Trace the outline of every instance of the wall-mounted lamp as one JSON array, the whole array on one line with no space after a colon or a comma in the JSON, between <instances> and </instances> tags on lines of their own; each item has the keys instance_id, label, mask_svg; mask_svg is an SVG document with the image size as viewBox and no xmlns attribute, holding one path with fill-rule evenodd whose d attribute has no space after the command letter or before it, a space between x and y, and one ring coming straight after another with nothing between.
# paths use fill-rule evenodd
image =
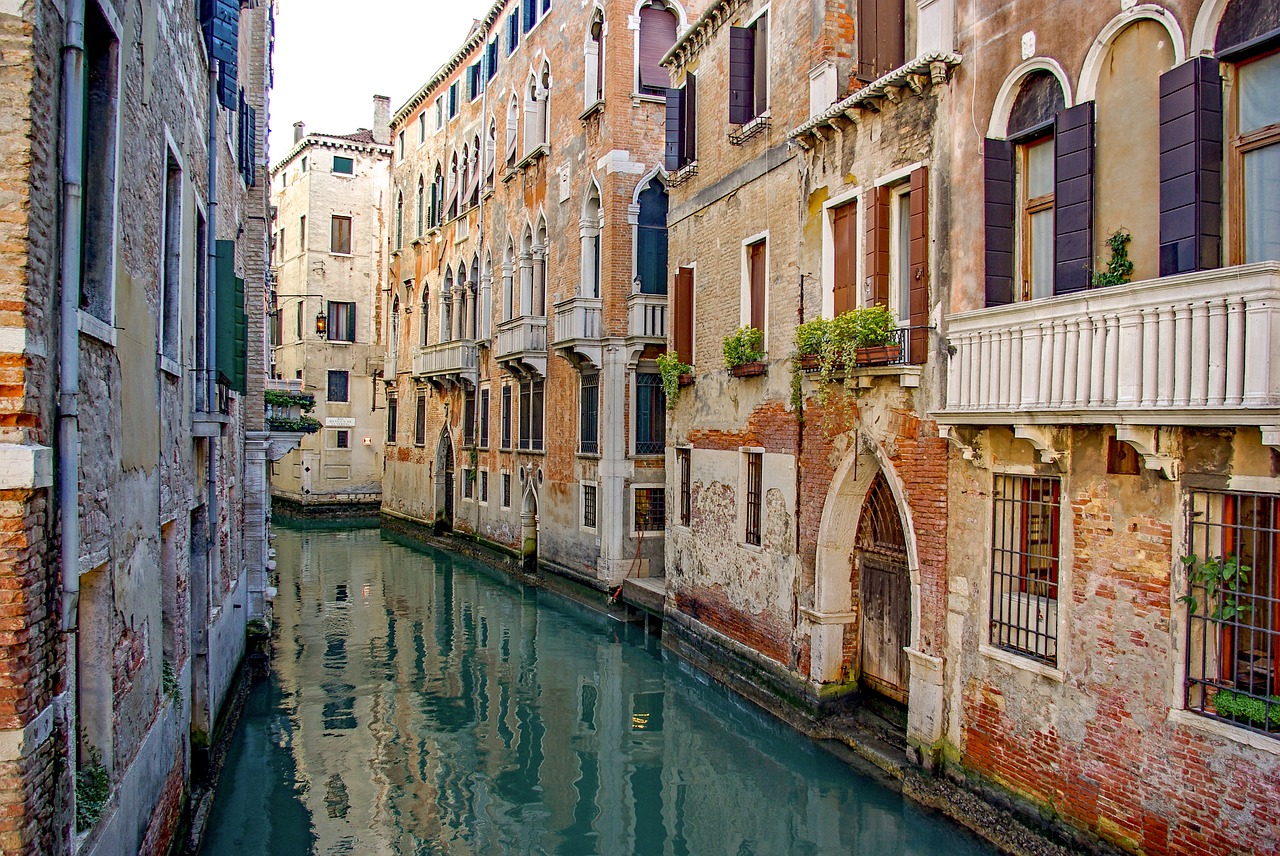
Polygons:
<instances>
[{"instance_id":1,"label":"wall-mounted lamp","mask_svg":"<svg viewBox=\"0 0 1280 856\"><path fill-rule=\"evenodd\" d=\"M318 338L325 339L327 328L327 317L323 309L317 312L315 321L316 325L316 331Z\"/></svg>"}]
</instances>

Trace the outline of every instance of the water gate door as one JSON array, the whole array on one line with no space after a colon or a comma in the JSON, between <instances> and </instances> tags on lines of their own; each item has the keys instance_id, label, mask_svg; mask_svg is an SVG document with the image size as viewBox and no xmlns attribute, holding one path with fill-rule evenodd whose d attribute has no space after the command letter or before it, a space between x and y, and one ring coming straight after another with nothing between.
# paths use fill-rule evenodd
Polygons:
<instances>
[{"instance_id":1,"label":"water gate door","mask_svg":"<svg viewBox=\"0 0 1280 856\"><path fill-rule=\"evenodd\" d=\"M904 648L910 643L910 582L904 531L893 496L883 474L877 474L864 505L859 524L855 557L860 574L861 634L861 673L863 681L872 689L903 703L907 701L909 667Z\"/></svg>"}]
</instances>

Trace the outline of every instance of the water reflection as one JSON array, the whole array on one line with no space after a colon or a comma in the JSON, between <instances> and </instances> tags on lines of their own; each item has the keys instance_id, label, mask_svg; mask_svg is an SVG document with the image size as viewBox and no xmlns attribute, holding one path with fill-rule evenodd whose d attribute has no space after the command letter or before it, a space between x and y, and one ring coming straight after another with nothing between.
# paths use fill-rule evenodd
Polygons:
<instances>
[{"instance_id":1,"label":"water reflection","mask_svg":"<svg viewBox=\"0 0 1280 856\"><path fill-rule=\"evenodd\" d=\"M644 633L538 592L513 588L467 560L391 542L374 530L303 532L283 530L276 542L282 577L276 615L279 631L271 680L255 688L227 763L203 852L214 856L288 853L359 854L621 853L676 854L977 853L989 852L948 822L924 812L815 747L811 742L711 686L667 658Z\"/></svg>"}]
</instances>

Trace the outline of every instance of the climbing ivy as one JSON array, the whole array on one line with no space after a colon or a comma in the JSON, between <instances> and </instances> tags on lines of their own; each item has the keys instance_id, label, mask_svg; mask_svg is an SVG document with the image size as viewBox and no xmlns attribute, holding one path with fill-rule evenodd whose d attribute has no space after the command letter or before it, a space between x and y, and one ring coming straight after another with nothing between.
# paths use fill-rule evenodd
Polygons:
<instances>
[{"instance_id":1,"label":"climbing ivy","mask_svg":"<svg viewBox=\"0 0 1280 856\"><path fill-rule=\"evenodd\" d=\"M1127 283L1131 280L1134 268L1134 264L1129 257L1127 247L1133 237L1126 229L1120 228L1109 236L1106 242L1111 251L1111 256L1105 270L1093 272L1092 285L1095 289Z\"/></svg>"}]
</instances>

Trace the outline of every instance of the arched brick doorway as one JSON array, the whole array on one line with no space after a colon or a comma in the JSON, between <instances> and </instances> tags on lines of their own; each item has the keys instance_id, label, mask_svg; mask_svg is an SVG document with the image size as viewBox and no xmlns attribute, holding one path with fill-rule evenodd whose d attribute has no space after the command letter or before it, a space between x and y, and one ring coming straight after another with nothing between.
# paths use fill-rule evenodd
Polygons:
<instances>
[{"instance_id":1,"label":"arched brick doorway","mask_svg":"<svg viewBox=\"0 0 1280 856\"><path fill-rule=\"evenodd\" d=\"M851 587L859 593L861 637L860 676L866 686L902 703L907 701L910 671L908 659L904 649L911 644L911 597L909 560L904 529L893 494L883 472L875 475L860 514L853 556Z\"/></svg>"}]
</instances>

